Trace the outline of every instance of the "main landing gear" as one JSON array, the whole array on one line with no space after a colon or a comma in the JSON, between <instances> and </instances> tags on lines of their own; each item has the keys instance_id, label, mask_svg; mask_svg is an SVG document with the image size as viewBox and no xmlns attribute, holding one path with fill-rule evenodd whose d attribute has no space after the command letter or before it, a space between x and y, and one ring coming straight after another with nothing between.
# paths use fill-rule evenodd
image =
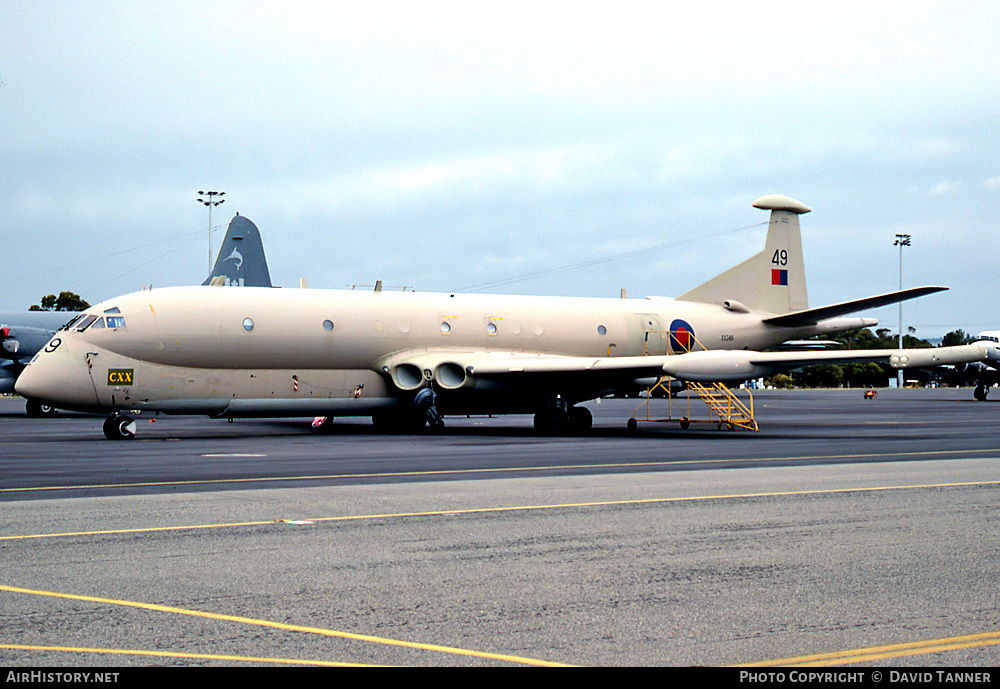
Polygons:
<instances>
[{"instance_id":1,"label":"main landing gear","mask_svg":"<svg viewBox=\"0 0 1000 689\"><path fill-rule=\"evenodd\" d=\"M103 430L106 437L110 440L130 440L135 437L136 429L136 421L127 415L117 414L113 414L104 421Z\"/></svg>"},{"instance_id":2,"label":"main landing gear","mask_svg":"<svg viewBox=\"0 0 1000 689\"><path fill-rule=\"evenodd\" d=\"M986 401L988 394L988 389L986 385L982 383L978 383L974 391L974 398L978 401Z\"/></svg>"},{"instance_id":3,"label":"main landing gear","mask_svg":"<svg viewBox=\"0 0 1000 689\"><path fill-rule=\"evenodd\" d=\"M546 434L584 434L590 431L593 425L593 418L591 412L586 407L554 405L538 411L534 417L534 427L538 432Z\"/></svg>"},{"instance_id":4,"label":"main landing gear","mask_svg":"<svg viewBox=\"0 0 1000 689\"><path fill-rule=\"evenodd\" d=\"M444 420L436 405L437 398L436 394L430 386L420 390L415 396L411 405L401 404L393 408L382 410L373 415L373 422L378 433L417 433L421 431L428 425L432 431L441 430L444 426Z\"/></svg>"}]
</instances>

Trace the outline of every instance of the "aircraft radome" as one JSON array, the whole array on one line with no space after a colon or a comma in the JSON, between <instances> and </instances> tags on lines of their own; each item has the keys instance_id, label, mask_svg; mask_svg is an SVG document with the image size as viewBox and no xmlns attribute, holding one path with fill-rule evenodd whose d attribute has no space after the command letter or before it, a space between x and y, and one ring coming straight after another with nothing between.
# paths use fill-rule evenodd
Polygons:
<instances>
[{"instance_id":1,"label":"aircraft radome","mask_svg":"<svg viewBox=\"0 0 1000 689\"><path fill-rule=\"evenodd\" d=\"M807 207L788 197L770 194L753 204L772 213L764 250L678 298L617 299L541 297L374 291L193 287L153 289L118 297L93 307L58 332L21 374L17 392L67 409L110 413L103 430L109 439L133 437L135 426L123 409L218 417L371 415L378 429L416 429L450 414L533 413L539 429L577 431L591 427L591 413L578 403L605 395L645 388L664 375L682 380L737 382L804 365L856 361L883 361L900 368L983 360L988 352L978 345L920 350L762 351L785 341L873 325L876 320L843 315L943 290L939 287L922 287L819 308L808 309L799 222Z\"/></svg>"},{"instance_id":2,"label":"aircraft radome","mask_svg":"<svg viewBox=\"0 0 1000 689\"><path fill-rule=\"evenodd\" d=\"M27 362L51 339L59 328L79 316L78 312L25 311L21 312L0 312L0 393L13 393L16 381ZM259 230L250 220L237 214L229 225L213 269L203 284L270 287L271 283ZM31 417L53 414L53 408L29 396L26 401L26 411Z\"/></svg>"}]
</instances>

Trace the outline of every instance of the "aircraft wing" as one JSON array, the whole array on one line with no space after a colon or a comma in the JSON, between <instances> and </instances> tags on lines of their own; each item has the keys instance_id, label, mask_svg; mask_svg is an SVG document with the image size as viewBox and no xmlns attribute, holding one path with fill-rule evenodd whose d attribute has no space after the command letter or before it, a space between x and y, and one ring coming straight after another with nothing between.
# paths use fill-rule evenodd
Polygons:
<instances>
[{"instance_id":1,"label":"aircraft wing","mask_svg":"<svg viewBox=\"0 0 1000 689\"><path fill-rule=\"evenodd\" d=\"M788 368L810 365L824 365L869 362L887 363L896 369L916 368L977 361L985 361L988 357L987 347L975 344L957 346L913 349L829 350L779 352L753 352L750 361L755 364Z\"/></svg>"},{"instance_id":2,"label":"aircraft wing","mask_svg":"<svg viewBox=\"0 0 1000 689\"><path fill-rule=\"evenodd\" d=\"M763 322L770 325L782 327L797 327L813 325L826 319L892 304L949 289L945 287L933 286L924 286L836 304L794 312L765 319Z\"/></svg>"},{"instance_id":3,"label":"aircraft wing","mask_svg":"<svg viewBox=\"0 0 1000 689\"><path fill-rule=\"evenodd\" d=\"M633 384L640 379L667 375L680 380L711 382L739 382L783 370L810 365L852 363L868 361L886 363L895 368L912 368L987 360L987 347L971 344L962 346L904 350L822 350L779 352L761 352L745 350L712 350L673 355L617 357L585 357L526 352L458 350L419 350L398 352L378 362L375 368L389 375L395 385L402 390L417 390L432 381L445 390L476 387L482 382L513 385L539 383L543 380L576 388L582 388Z\"/></svg>"}]
</instances>

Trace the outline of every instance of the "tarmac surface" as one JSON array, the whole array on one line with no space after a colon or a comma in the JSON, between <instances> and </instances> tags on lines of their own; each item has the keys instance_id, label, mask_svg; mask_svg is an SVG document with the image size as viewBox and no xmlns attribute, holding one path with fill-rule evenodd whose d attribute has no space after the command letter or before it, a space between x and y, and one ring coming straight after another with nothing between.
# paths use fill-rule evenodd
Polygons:
<instances>
[{"instance_id":1,"label":"tarmac surface","mask_svg":"<svg viewBox=\"0 0 1000 689\"><path fill-rule=\"evenodd\" d=\"M197 417L140 416L135 441L105 441L100 417L63 413L51 418L28 419L19 398L0 398L0 666L241 666L311 664L506 666L537 664L715 666L740 664L981 667L1000 665L998 611L1000 528L1000 396L978 404L967 389L881 390L875 400L863 400L862 390L756 391L754 401L760 433L641 421L635 434L625 429L640 400L591 402L596 428L586 437L538 436L527 417L448 419L444 432L422 435L376 435L368 419L339 419L330 434L314 433L306 420L215 420ZM652 416L666 414L666 401L653 401Z\"/></svg>"}]
</instances>

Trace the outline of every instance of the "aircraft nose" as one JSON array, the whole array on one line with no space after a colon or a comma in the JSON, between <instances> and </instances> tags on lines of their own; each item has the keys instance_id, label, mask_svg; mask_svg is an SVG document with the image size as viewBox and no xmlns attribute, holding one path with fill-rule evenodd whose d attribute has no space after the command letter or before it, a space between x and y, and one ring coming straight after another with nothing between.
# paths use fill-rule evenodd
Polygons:
<instances>
[{"instance_id":1,"label":"aircraft nose","mask_svg":"<svg viewBox=\"0 0 1000 689\"><path fill-rule=\"evenodd\" d=\"M79 362L55 355L43 354L25 368L20 374L15 384L15 392L26 398L47 402L57 407L84 408L97 406L98 402L94 386L90 378L89 369L85 362Z\"/></svg>"}]
</instances>

